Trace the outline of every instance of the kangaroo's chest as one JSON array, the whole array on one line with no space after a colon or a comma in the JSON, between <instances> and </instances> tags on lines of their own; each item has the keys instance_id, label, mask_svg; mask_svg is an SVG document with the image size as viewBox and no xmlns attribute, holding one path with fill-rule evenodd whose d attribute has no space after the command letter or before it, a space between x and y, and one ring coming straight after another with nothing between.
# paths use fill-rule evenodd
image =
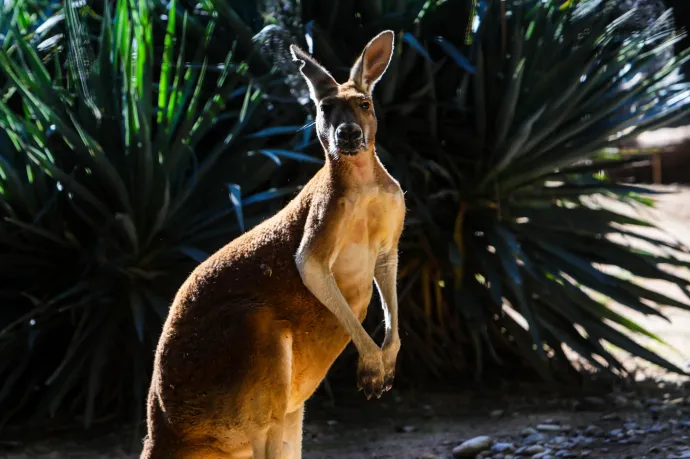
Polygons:
<instances>
[{"instance_id":1,"label":"kangaroo's chest","mask_svg":"<svg viewBox=\"0 0 690 459\"><path fill-rule=\"evenodd\" d=\"M375 186L365 192L350 198L349 210L340 232L338 254L331 268L340 290L357 315L363 318L371 298L376 261L380 253L392 250L397 242L396 238L404 218L404 203L402 193L396 182L391 184Z\"/></svg>"},{"instance_id":2,"label":"kangaroo's chest","mask_svg":"<svg viewBox=\"0 0 690 459\"><path fill-rule=\"evenodd\" d=\"M364 319L372 295L374 274L377 257L383 251L395 249L398 235L402 227L405 213L403 194L396 182L392 181L388 186L378 186L365 193L359 193L348 197L346 218L338 234L338 248L337 255L331 266L331 271L341 292L360 321ZM308 333L295 336L294 376L289 405L291 409L296 409L309 397L320 383L333 362L346 346L350 338L345 330L335 317L322 306L318 304L316 318Z\"/></svg>"}]
</instances>

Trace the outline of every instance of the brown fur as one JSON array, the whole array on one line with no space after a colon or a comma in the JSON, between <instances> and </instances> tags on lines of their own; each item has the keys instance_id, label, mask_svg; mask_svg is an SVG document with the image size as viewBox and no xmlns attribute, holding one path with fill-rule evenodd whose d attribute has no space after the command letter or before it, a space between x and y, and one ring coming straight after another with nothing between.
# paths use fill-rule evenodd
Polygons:
<instances>
[{"instance_id":1,"label":"brown fur","mask_svg":"<svg viewBox=\"0 0 690 459\"><path fill-rule=\"evenodd\" d=\"M390 388L399 345L395 288L397 248L404 220L404 200L400 187L379 162L374 150L376 119L372 108L364 109L361 101L369 101L374 77L369 72L368 79L353 77L346 84L325 88L323 99L312 92L316 103L331 101L339 106L328 115L317 115L319 137L327 153L325 165L282 211L222 248L195 270L181 287L171 308L158 345L148 403L148 433L141 459L232 458L301 458L303 403L312 395L339 354L353 337L360 353L359 384L370 397ZM360 322L366 317L375 278L387 311L386 337L382 351L364 332ZM365 143L356 154L339 154L331 132L340 122L357 122L365 134ZM392 50L392 38L383 34L372 41L377 72L383 73ZM331 85L330 75L318 66L312 83ZM344 312L334 298L340 294L327 286L331 277L350 308ZM367 75L366 49L364 54L361 74Z\"/></svg>"}]
</instances>

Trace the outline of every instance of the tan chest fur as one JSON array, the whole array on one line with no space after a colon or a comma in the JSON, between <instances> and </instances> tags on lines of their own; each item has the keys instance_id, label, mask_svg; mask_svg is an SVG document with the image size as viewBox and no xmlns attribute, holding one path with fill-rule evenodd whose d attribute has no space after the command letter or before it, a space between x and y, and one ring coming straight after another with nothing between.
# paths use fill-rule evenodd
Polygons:
<instances>
[{"instance_id":1,"label":"tan chest fur","mask_svg":"<svg viewBox=\"0 0 690 459\"><path fill-rule=\"evenodd\" d=\"M373 185L362 191L342 199L347 201L348 217L341 230L339 250L331 268L339 288L356 314L362 318L371 297L376 261L380 252L390 250L394 242L394 235L391 229L399 227L404 211L402 193L396 183L388 185Z\"/></svg>"},{"instance_id":2,"label":"tan chest fur","mask_svg":"<svg viewBox=\"0 0 690 459\"><path fill-rule=\"evenodd\" d=\"M397 182L387 176L382 183L361 188L340 199L345 202L347 218L342 227L339 237L340 247L335 258L332 262L331 269L341 292L359 319L364 320L372 295L375 268L379 253L394 246L396 229L403 225L405 210L403 193ZM293 381L290 396L289 407L300 406L316 389L331 365L350 340L345 331L330 313L329 314L322 305L325 321L312 328L309 333L295 336L293 370Z\"/></svg>"}]
</instances>

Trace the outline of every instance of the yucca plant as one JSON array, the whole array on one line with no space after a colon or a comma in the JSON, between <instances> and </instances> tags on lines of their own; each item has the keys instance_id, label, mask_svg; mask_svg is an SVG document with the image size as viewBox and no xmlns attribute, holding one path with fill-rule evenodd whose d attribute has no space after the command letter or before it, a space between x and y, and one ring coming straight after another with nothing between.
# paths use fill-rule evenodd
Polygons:
<instances>
[{"instance_id":1,"label":"yucca plant","mask_svg":"<svg viewBox=\"0 0 690 459\"><path fill-rule=\"evenodd\" d=\"M645 314L663 316L656 305L688 306L600 269L604 266L616 266L638 277L661 279L679 284L687 294L688 281L660 268L660 264L686 265L673 257L656 256L618 243L607 236L617 233L638 237L631 227L652 225L639 219L626 216L591 199L591 195L631 204L648 203L640 196L651 193L647 189L617 185L595 175L615 163L599 162L604 148L687 115L688 84L673 75L688 57L687 51L660 64L658 58L681 38L668 25L670 10L642 30L634 31L624 28L636 11L619 12L618 2L574 2L486 2L477 10L478 25L465 61L455 45L442 39L435 39L457 67L464 69L456 95L446 94L450 102L438 107L438 138L441 144L432 157L420 152L421 159L432 160L441 167L430 170L432 178L413 173L435 198L436 206L418 200L432 211L421 215L418 237L426 239L439 256L444 249L425 235L437 234L457 256L423 268L432 272L453 267L453 275L445 280L456 288L452 300L469 324L469 334L477 344L481 340L495 357L491 344L509 338L546 378L545 351L561 357L564 343L596 367L624 373L624 367L607 351L606 342L674 371L681 370L636 343L615 326L659 339L609 308L601 295ZM506 303L524 319L526 327L502 312ZM439 71L438 79L456 71L447 67ZM437 222L454 221L454 226Z\"/></svg>"},{"instance_id":2,"label":"yucca plant","mask_svg":"<svg viewBox=\"0 0 690 459\"><path fill-rule=\"evenodd\" d=\"M59 6L57 0L13 0L4 2L0 7L0 33L5 37L12 33L12 29L26 30L33 31L51 17ZM4 44L7 45L10 41L5 39Z\"/></svg>"},{"instance_id":3,"label":"yucca plant","mask_svg":"<svg viewBox=\"0 0 690 459\"><path fill-rule=\"evenodd\" d=\"M304 36L317 58L343 77L359 46L383 27L398 31L397 49L388 74L377 88L378 152L406 190L409 214L402 247L401 290L404 333L403 368L426 369L430 374L461 373L470 366L478 377L487 356L505 366L530 364L547 380L554 376L547 356L566 362L564 344L598 368L624 375L625 369L610 351L612 345L673 371L682 370L633 341L633 334L662 340L608 306L610 300L642 313L663 317L659 305L687 308L686 304L645 288L627 277L610 274L604 267L615 266L636 277L669 280L688 292L688 280L666 270L663 265L688 266L671 254L664 257L632 248L609 236L617 234L673 250L686 250L635 230L653 225L605 203L651 206L650 189L612 183L600 172L632 160L614 149L619 142L686 116L690 87L678 74L689 53L672 56L673 46L684 36L674 31L669 10L652 22L640 25L635 10L616 0L600 1L466 1L439 2L390 1L336 3L300 2L301 9L285 18L274 8L270 26L258 34L274 52L285 48L274 44ZM279 55L273 60L289 74L292 67ZM300 97L299 81L289 80Z\"/></svg>"},{"instance_id":4,"label":"yucca plant","mask_svg":"<svg viewBox=\"0 0 690 459\"><path fill-rule=\"evenodd\" d=\"M265 102L273 80L248 77L247 65L234 56L231 44L226 44L224 61L212 62L206 53L215 25L207 20L201 42L189 47L189 12L179 10L174 1L167 4L167 17L147 2L106 2L101 15L80 16L80 8L69 0L63 5L65 36L60 47L37 48L43 37L24 41L19 24L13 24L13 36L0 53L0 69L5 78L0 107L0 286L0 424L15 415L64 416L75 414L88 425L101 415L125 412L134 406L141 417L155 343L175 290L199 261L276 209L271 199L295 192L296 186L274 188L274 173L284 161L320 163L320 159L271 145L272 126L283 125L286 109ZM298 127L281 126L281 133L291 135ZM94 38L86 31L101 30Z\"/></svg>"}]
</instances>

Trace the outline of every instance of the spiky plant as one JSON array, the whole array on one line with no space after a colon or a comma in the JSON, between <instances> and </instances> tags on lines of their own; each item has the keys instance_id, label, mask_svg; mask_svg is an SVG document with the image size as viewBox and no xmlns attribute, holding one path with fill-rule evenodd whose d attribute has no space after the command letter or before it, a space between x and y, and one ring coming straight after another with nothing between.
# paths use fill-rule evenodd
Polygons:
<instances>
[{"instance_id":1,"label":"spiky plant","mask_svg":"<svg viewBox=\"0 0 690 459\"><path fill-rule=\"evenodd\" d=\"M272 80L249 78L246 64L234 57L230 43L220 63L205 57L215 24L206 22L200 41L189 47L189 13L178 10L174 1L167 5L167 18L160 20L161 11L145 2L106 2L101 16L80 16L80 9L69 0L64 4L64 36L60 46L38 48L45 36L25 41L20 23L13 23L11 41L0 53L0 69L5 79L0 105L0 359L0 425L16 414L50 415L70 419L71 414L89 424L100 416L136 408L140 419L155 344L174 291L200 260L276 209L271 199L292 193L297 186L275 188L272 176L282 161L319 163L320 159L283 149L269 148L274 125L282 125L286 110L264 102ZM296 128L281 126L281 132L294 133ZM94 38L87 30L101 30Z\"/></svg>"},{"instance_id":2,"label":"spiky plant","mask_svg":"<svg viewBox=\"0 0 690 459\"><path fill-rule=\"evenodd\" d=\"M645 203L639 196L650 193L647 189L615 185L595 174L614 164L597 162L606 147L684 116L690 95L688 84L672 77L687 58L687 52L660 64L657 58L680 39L667 24L670 11L638 32L624 28L636 11L619 12L617 1L601 2L489 2L476 13L480 23L469 50L470 66L457 55L455 46L441 39L435 40L464 72L457 97L439 110L438 139L450 144L459 124L467 128L466 135L455 136L457 152L471 162L470 168L446 156L452 149L441 146L433 160L452 173L436 175L433 193L443 192L447 185L438 187L445 179L462 186L457 195L440 196L438 208L432 205L430 232L439 218L455 220L454 230L439 228L449 247L456 246L462 258L448 258L453 268L454 302L470 325L469 334L476 343L481 336L492 354L491 343L510 337L524 355L545 376L544 350L561 357L564 344L598 367L624 373L624 368L605 347L606 342L677 372L681 370L637 344L610 323L618 324L632 333L652 334L611 310L596 292L643 314L664 316L655 305L688 306L604 271L601 266L615 266L643 278L661 279L677 283L687 293L688 281L661 269L659 264L684 264L674 258L657 256L628 247L607 237L614 233L636 236L631 227L652 225L591 201L591 196L627 203ZM526 320L526 327L502 312L506 303Z\"/></svg>"}]
</instances>

